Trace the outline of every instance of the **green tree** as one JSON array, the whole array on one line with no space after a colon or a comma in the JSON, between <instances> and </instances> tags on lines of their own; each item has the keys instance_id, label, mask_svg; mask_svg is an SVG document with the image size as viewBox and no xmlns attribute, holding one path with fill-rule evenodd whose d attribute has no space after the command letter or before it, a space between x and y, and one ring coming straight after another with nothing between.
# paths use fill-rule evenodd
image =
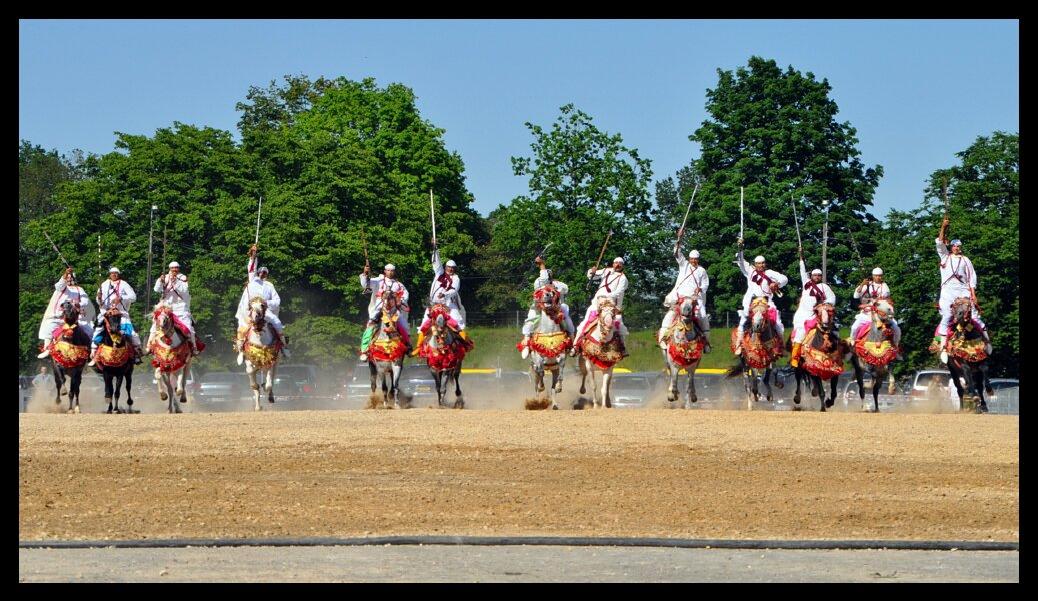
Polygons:
<instances>
[{"instance_id":1,"label":"green tree","mask_svg":"<svg viewBox=\"0 0 1038 601\"><path fill-rule=\"evenodd\" d=\"M549 131L527 121L526 126L533 135L532 156L512 158L513 171L518 176L528 176L529 195L517 196L510 205L497 207L491 214L492 236L488 251L494 258L494 271L481 290L485 301L496 306L526 306L535 274L533 259L537 252L550 242L547 260L556 278L570 284L570 304L585 304L590 296L585 290L587 268L592 266L610 229L614 232L603 263L607 264L615 256L623 256L627 262L631 286L626 299L637 302L641 273L657 267L641 263L643 238L651 228L649 219L652 203L648 190L652 175L650 160L641 158L636 149L624 146L621 134L610 134L597 128L589 115L567 103Z\"/></svg>"},{"instance_id":2,"label":"green tree","mask_svg":"<svg viewBox=\"0 0 1038 601\"><path fill-rule=\"evenodd\" d=\"M997 132L990 136L981 136L967 149L956 154L961 161L959 165L935 171L930 177L922 205L914 211L891 211L886 220L872 261L882 267L895 300L898 320L902 327L906 361L896 367L898 374L938 364L936 357L927 350L941 316L935 306L940 292L939 269L935 243L945 209L942 187L948 183L950 238L962 238L965 253L972 261L978 275L977 298L990 333L994 352L990 362L995 375L1019 376L1019 135Z\"/></svg>"},{"instance_id":3,"label":"green tree","mask_svg":"<svg viewBox=\"0 0 1038 601\"><path fill-rule=\"evenodd\" d=\"M796 199L806 261L812 265L821 264L821 242L824 217L823 201L829 201L830 232L849 225L858 233L869 228L876 219L868 210L883 170L879 165L868 169L860 160L855 129L847 122L836 122L838 107L829 96L831 87L826 79L818 81L812 72L804 74L790 66L784 71L773 61L753 56L746 66L733 71L718 70L718 86L706 92L708 117L689 139L701 145L701 155L695 162L695 171L703 177L688 238L701 251L703 264L710 270L713 310L733 310L739 308L746 281L733 263L739 231L739 186L745 186L745 243L747 255L764 254L770 265L798 282L798 262L792 203ZM830 243L827 269L829 282L841 296L858 264L848 245ZM781 309L792 309L800 295L788 292L778 303ZM681 215L671 215L671 220L680 223Z\"/></svg>"}]
</instances>

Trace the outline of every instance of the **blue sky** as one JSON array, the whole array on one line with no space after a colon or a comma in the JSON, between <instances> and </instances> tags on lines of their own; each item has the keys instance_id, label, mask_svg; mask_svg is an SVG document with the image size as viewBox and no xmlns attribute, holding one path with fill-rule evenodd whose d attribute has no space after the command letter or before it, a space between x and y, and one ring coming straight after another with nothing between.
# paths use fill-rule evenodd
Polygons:
<instances>
[{"instance_id":1,"label":"blue sky","mask_svg":"<svg viewBox=\"0 0 1038 601\"><path fill-rule=\"evenodd\" d=\"M48 148L104 153L113 150L114 131L150 135L176 121L236 131L235 103L243 99L250 85L264 86L285 74L376 79L380 85L398 81L414 89L422 116L446 131L445 141L465 162L468 188L476 198L475 208L484 214L526 190L526 179L512 175L509 157L528 153L531 140L524 121L549 125L569 101L592 116L599 127L621 136L651 161L656 180L672 174L699 152L687 138L705 118L705 90L716 86L716 68L738 68L754 53L829 80L843 120L857 127L864 163L886 168L875 200L875 214L918 206L928 173L954 163L954 154L993 130L1019 131L1019 27L1015 20L762 20L728 21L535 20L327 21L270 20L154 21L118 20L64 21L21 20L19 27L19 137Z\"/></svg>"}]
</instances>

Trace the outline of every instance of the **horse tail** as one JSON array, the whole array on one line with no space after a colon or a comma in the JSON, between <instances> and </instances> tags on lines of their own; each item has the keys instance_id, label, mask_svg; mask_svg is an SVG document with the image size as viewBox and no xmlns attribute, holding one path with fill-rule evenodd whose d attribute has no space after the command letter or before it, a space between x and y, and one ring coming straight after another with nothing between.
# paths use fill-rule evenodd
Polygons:
<instances>
[{"instance_id":1,"label":"horse tail","mask_svg":"<svg viewBox=\"0 0 1038 601\"><path fill-rule=\"evenodd\" d=\"M725 378L733 378L743 374L745 369L745 364L742 360L733 365L727 370L725 374Z\"/></svg>"}]
</instances>

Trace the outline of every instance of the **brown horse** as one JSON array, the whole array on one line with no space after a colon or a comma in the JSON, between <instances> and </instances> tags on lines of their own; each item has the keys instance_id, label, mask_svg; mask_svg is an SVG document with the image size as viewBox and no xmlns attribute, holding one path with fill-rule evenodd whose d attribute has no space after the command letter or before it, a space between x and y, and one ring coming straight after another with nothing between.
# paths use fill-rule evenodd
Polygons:
<instances>
[{"instance_id":1,"label":"brown horse","mask_svg":"<svg viewBox=\"0 0 1038 601\"><path fill-rule=\"evenodd\" d=\"M124 414L119 402L123 380L126 380L127 406L125 413L140 413L132 408L134 403L131 393L132 377L135 361L131 335L122 328L122 313L115 307L104 313L104 326L101 331L101 341L98 345L94 369L102 374L105 387L105 399L108 403L107 413Z\"/></svg>"},{"instance_id":2,"label":"brown horse","mask_svg":"<svg viewBox=\"0 0 1038 601\"><path fill-rule=\"evenodd\" d=\"M844 357L850 352L847 343L841 340L835 327L835 307L828 303L818 303L814 308L815 316L813 320L808 320L804 326L807 331L802 344L801 361L794 371L797 387L794 396L794 410L801 410L801 381L809 382L811 386L811 394L819 398L821 412L833 406L837 393L838 376L843 372ZM824 391L823 380L830 381L830 393L827 399Z\"/></svg>"},{"instance_id":3,"label":"brown horse","mask_svg":"<svg viewBox=\"0 0 1038 601\"><path fill-rule=\"evenodd\" d=\"M67 380L69 385L68 390L69 404L68 413L80 413L79 405L80 389L83 369L89 358L91 341L91 333L79 323L80 309L73 303L67 300L61 304L63 323L53 331L50 351L56 388L55 404L60 404L60 398Z\"/></svg>"},{"instance_id":4,"label":"brown horse","mask_svg":"<svg viewBox=\"0 0 1038 601\"><path fill-rule=\"evenodd\" d=\"M450 318L449 308L443 304L434 304L429 311L428 335L419 350L420 356L425 358L436 384L438 404L441 408L447 405L446 399L450 381L453 379L455 386L455 401L452 408L464 409L464 402L460 385L460 375L464 356L473 347L472 343L465 340L448 322Z\"/></svg>"}]
</instances>

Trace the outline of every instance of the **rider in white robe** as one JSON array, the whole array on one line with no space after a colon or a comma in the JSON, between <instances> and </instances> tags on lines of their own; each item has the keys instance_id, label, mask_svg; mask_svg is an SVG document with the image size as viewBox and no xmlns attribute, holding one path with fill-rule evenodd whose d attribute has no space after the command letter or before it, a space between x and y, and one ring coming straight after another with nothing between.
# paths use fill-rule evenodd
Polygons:
<instances>
[{"instance_id":1,"label":"rider in white robe","mask_svg":"<svg viewBox=\"0 0 1038 601\"><path fill-rule=\"evenodd\" d=\"M85 290L77 284L72 268L68 266L62 276L54 285L55 291L50 298L38 331L38 338L43 342L43 349L38 358L44 359L49 355L53 331L63 323L63 314L61 306L65 301L71 301L79 310L80 314L78 320L80 326L84 328L88 334L92 331L92 324L95 318L95 310Z\"/></svg>"},{"instance_id":2,"label":"rider in white robe","mask_svg":"<svg viewBox=\"0 0 1038 601\"><path fill-rule=\"evenodd\" d=\"M281 300L276 288L268 281L269 269L265 266L257 268L258 262L258 246L254 244L250 249L247 265L247 283L240 299L236 314L239 328L235 347L240 349L243 341L244 328L250 325L249 315L251 298L260 297L266 302L267 307L264 318L272 327L282 344L281 352L287 357L291 357L288 345L287 339L284 335L284 328L279 316Z\"/></svg>"},{"instance_id":3,"label":"rider in white robe","mask_svg":"<svg viewBox=\"0 0 1038 601\"><path fill-rule=\"evenodd\" d=\"M765 257L759 255L755 257L753 267L743 257L743 243L740 238L739 247L735 263L747 280L747 290L744 294L738 327L738 331L742 331L749 313L749 308L753 297L766 297L770 308L775 309L776 313L775 326L780 337L784 333L784 328L773 299L776 292L788 283L788 277L775 271L767 269ZM742 336L736 336L736 355L741 354Z\"/></svg>"},{"instance_id":4,"label":"rider in white robe","mask_svg":"<svg viewBox=\"0 0 1038 601\"><path fill-rule=\"evenodd\" d=\"M698 250L690 251L687 261L680 251L680 246L675 246L675 258L679 268L675 285L665 298L664 305L668 310L663 319L657 338L661 349L666 350L668 342L664 338L667 331L677 318L673 309L679 297L695 299L697 303L696 308L696 318L706 340L704 352L711 353L711 347L709 343L709 317L706 313L706 292L710 283L708 274L704 267L699 265L700 254Z\"/></svg>"},{"instance_id":5,"label":"rider in white robe","mask_svg":"<svg viewBox=\"0 0 1038 601\"><path fill-rule=\"evenodd\" d=\"M169 272L159 277L154 286L154 291L159 293L159 303L169 306L172 312L189 330L189 342L193 356L200 353L197 345L195 329L190 311L190 296L187 276L180 272L180 266L178 262L174 261L169 263ZM158 334L156 326L153 320L149 336L149 346L152 338Z\"/></svg>"},{"instance_id":6,"label":"rider in white robe","mask_svg":"<svg viewBox=\"0 0 1038 601\"><path fill-rule=\"evenodd\" d=\"M132 323L129 311L130 305L136 301L136 295L129 283L121 279L121 271L116 267L111 267L109 271L109 279L101 284L96 297L100 311L97 318L97 324L94 329L92 339L93 339L91 352L92 358L88 365L95 366L95 355L99 337L104 327L104 316L109 310L114 309L118 310L122 316L120 325L125 329L129 329L132 333L132 341L135 351L135 364L141 364L142 347L141 340Z\"/></svg>"}]
</instances>

